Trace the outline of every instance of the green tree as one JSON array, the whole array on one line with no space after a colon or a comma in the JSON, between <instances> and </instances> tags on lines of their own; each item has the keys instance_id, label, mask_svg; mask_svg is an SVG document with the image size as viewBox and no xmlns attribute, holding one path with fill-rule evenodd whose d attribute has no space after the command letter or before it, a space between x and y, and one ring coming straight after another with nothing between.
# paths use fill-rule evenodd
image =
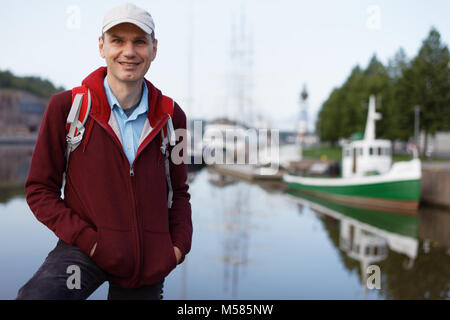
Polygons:
<instances>
[{"instance_id":1,"label":"green tree","mask_svg":"<svg viewBox=\"0 0 450 320\"><path fill-rule=\"evenodd\" d=\"M400 48L393 57L389 60L387 70L392 87L392 102L389 106L390 110L389 115L391 120L390 127L390 134L388 138L393 139L408 140L413 133L413 126L414 116L410 111L410 96L409 91L403 89L404 84L405 74L410 67L410 63L404 50Z\"/></svg>"},{"instance_id":2,"label":"green tree","mask_svg":"<svg viewBox=\"0 0 450 320\"><path fill-rule=\"evenodd\" d=\"M385 66L377 59L376 54L372 57L366 69L362 70L359 66L354 67L343 85L333 90L329 97L323 104L318 116L317 133L322 141L336 142L340 138L348 138L352 133L364 130L367 112L367 104L370 95L374 94L377 98L377 111L382 114L382 119L376 123L377 137L393 140L400 139L406 141L414 135L414 109L417 104L421 109L420 128L427 134L435 134L437 130L450 130L450 64L449 51L446 45L441 42L439 32L433 27L428 36L424 41L416 57L410 61L401 47Z\"/></svg>"},{"instance_id":3,"label":"green tree","mask_svg":"<svg viewBox=\"0 0 450 320\"><path fill-rule=\"evenodd\" d=\"M322 141L331 141L333 144L338 140L341 135L341 122L339 119L339 89L334 89L330 96L327 100L323 105L321 111L319 112L317 125L316 126L317 133L320 137Z\"/></svg>"},{"instance_id":4,"label":"green tree","mask_svg":"<svg viewBox=\"0 0 450 320\"><path fill-rule=\"evenodd\" d=\"M400 83L400 91L403 96L410 95L400 102L405 104L401 109L408 114L408 119L412 120L414 116L414 108L417 104L421 109L420 117L420 128L425 134L425 144L422 151L426 152L428 143L427 138L428 134L434 134L439 130L450 130L450 75L449 64L450 62L449 51L446 45L441 42L440 35L436 29L432 28L428 36L423 42L418 54L412 61L410 67L406 69ZM410 121L410 128L414 121Z\"/></svg>"},{"instance_id":5,"label":"green tree","mask_svg":"<svg viewBox=\"0 0 450 320\"><path fill-rule=\"evenodd\" d=\"M372 93L377 96L380 107L379 111L383 112L383 119L377 127L377 130L384 135L389 134L390 109L388 108L392 99L392 89L387 70L377 58L375 54L371 59L366 69L362 70L359 66L354 67L342 87L334 89L332 93L323 105L318 117L317 132L322 141L330 141L334 142L341 138L349 138L354 132L364 132L369 97Z\"/></svg>"},{"instance_id":6,"label":"green tree","mask_svg":"<svg viewBox=\"0 0 450 320\"><path fill-rule=\"evenodd\" d=\"M34 94L40 97L47 98L56 93L65 90L62 87L56 88L50 81L42 79L39 77L20 77L14 76L11 72L7 71L0 71L0 88L5 88L23 90Z\"/></svg>"}]
</instances>

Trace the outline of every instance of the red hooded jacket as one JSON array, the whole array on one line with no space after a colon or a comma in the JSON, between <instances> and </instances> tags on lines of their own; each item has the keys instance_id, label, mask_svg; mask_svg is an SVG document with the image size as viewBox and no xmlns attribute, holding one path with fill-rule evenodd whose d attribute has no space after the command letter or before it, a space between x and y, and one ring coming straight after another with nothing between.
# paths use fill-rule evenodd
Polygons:
<instances>
[{"instance_id":1,"label":"red hooded jacket","mask_svg":"<svg viewBox=\"0 0 450 320\"><path fill-rule=\"evenodd\" d=\"M140 144L134 161L131 167L119 139L111 125L113 116L104 91L103 82L107 69L103 67L90 74L83 82L91 91L93 97L91 111L85 126L88 130L88 139L75 150L71 153L66 175L63 200L60 193L65 169L66 131L66 121L72 102L71 90L54 95L48 103L32 158L29 174L25 186L27 201L36 218L54 232L56 236L69 244L78 246L87 256L97 241L97 246L92 259L102 269L110 274L110 280L124 287L132 288L154 283L164 278L177 266L173 246L178 246L184 256L190 251L192 235L191 209L187 181L187 167L185 163L176 165L170 161L170 172L173 190L173 205L168 209L164 157L160 152L161 138L160 131L167 121L167 116L161 110L161 92L145 79L149 90L147 135ZM186 115L175 102L173 118L174 129L186 128Z\"/></svg>"}]
</instances>

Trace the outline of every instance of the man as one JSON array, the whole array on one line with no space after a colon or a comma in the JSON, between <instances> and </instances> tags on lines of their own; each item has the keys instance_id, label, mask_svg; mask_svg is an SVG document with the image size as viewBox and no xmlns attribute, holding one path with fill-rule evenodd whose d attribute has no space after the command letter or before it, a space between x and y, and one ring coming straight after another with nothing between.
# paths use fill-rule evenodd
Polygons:
<instances>
[{"instance_id":1,"label":"man","mask_svg":"<svg viewBox=\"0 0 450 320\"><path fill-rule=\"evenodd\" d=\"M100 53L108 65L91 73L82 83L91 91L92 103L82 144L70 154L70 160L66 169L66 120L72 104L72 92L68 91L54 95L50 100L42 122L25 187L28 204L38 220L51 229L60 240L38 271L19 291L17 299L85 299L105 281L109 281L108 299L160 299L165 277L181 262L190 250L192 234L191 210L189 199L186 163L176 164L170 160L169 169L173 194L172 206L168 205L168 186L166 182L165 159L160 150L162 141L161 133L167 120L163 107L163 94L144 77L156 55L158 42L155 36L153 19L149 13L131 4L126 4L109 11L105 16L99 44ZM179 106L173 103L173 128L186 129L186 116ZM60 193L64 172L66 173L63 200ZM70 279L78 271L79 280Z\"/></svg>"}]
</instances>

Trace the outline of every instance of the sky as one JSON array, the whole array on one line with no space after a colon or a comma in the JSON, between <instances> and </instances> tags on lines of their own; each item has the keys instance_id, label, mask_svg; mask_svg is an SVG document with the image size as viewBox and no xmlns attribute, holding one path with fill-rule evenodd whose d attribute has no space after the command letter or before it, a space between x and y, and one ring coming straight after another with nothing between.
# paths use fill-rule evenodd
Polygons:
<instances>
[{"instance_id":1,"label":"sky","mask_svg":"<svg viewBox=\"0 0 450 320\"><path fill-rule=\"evenodd\" d=\"M325 1L277 0L148 0L132 2L149 11L155 22L158 41L158 54L146 77L165 94L174 98L190 118L211 119L224 116L242 120L263 117L273 128L294 129L299 117L299 94L305 84L309 94L307 106L309 120L312 125L322 104L334 88L342 85L355 64L365 68L374 53L385 65L401 46L409 58L414 57L433 25L440 32L442 41L448 45L450 41L450 0L421 0L371 1L361 0ZM0 32L2 40L0 48L0 70L9 70L18 75L40 76L68 89L78 85L92 71L105 64L98 51L98 41L104 15L108 10L125 1L96 1L74 0L66 1L2 0L0 6ZM246 63L239 63L231 54L241 47ZM246 102L240 106L239 92ZM238 34L246 34L244 39Z\"/></svg>"}]
</instances>

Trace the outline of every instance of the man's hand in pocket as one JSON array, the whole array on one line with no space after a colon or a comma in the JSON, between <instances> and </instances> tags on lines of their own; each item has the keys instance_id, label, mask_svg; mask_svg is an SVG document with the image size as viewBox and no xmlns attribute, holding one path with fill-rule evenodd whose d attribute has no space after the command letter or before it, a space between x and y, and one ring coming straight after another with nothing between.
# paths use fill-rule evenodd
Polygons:
<instances>
[{"instance_id":1,"label":"man's hand in pocket","mask_svg":"<svg viewBox=\"0 0 450 320\"><path fill-rule=\"evenodd\" d=\"M177 263L177 265L180 261L182 256L182 254L179 248L175 246L172 248L174 248L174 252L176 257Z\"/></svg>"}]
</instances>

